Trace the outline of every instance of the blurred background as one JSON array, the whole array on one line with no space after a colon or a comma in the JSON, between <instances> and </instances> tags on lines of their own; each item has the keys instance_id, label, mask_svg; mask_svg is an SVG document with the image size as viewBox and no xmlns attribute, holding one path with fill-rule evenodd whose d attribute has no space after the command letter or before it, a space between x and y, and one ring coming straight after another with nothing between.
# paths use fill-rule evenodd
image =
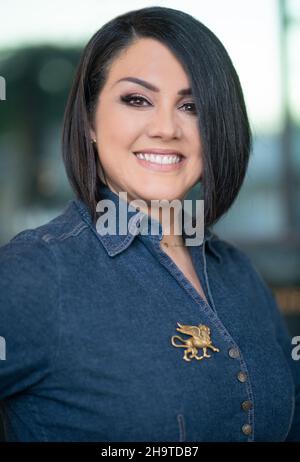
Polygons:
<instances>
[{"instance_id":1,"label":"blurred background","mask_svg":"<svg viewBox=\"0 0 300 462\"><path fill-rule=\"evenodd\" d=\"M237 0L158 1L154 2L129 0L104 2L93 0L74 2L70 0L54 0L50 2L11 0L1 4L0 62L0 245L4 244L19 231L41 225L58 215L73 196L63 166L60 143L63 114L74 72L83 48L91 36L106 22L115 16L129 10L156 5L179 9L191 14L210 28L222 41L230 55L241 80L254 137L254 146L246 179L238 198L231 209L214 229L220 236L245 250L272 290L278 301L292 335L300 335L300 206L300 43L300 0L254 0L250 2Z\"/></svg>"}]
</instances>

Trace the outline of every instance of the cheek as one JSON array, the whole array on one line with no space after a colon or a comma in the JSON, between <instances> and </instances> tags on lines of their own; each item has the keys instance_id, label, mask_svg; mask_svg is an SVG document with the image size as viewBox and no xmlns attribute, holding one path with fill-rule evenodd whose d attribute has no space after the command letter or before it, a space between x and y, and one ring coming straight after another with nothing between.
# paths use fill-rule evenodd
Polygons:
<instances>
[{"instance_id":1,"label":"cheek","mask_svg":"<svg viewBox=\"0 0 300 462\"><path fill-rule=\"evenodd\" d=\"M183 132L185 137L188 142L190 149L193 154L198 153L199 155L201 154L202 146L200 132L199 134L198 122L197 120L193 118L193 121L189 120L183 127Z\"/></svg>"},{"instance_id":2,"label":"cheek","mask_svg":"<svg viewBox=\"0 0 300 462\"><path fill-rule=\"evenodd\" d=\"M103 107L101 111L98 111L96 121L96 125L98 145L98 155L102 165L107 174L115 175L122 170L125 164L121 162L128 159L127 157L135 138L134 135L136 132L133 124L128 121L128 116L124 117L124 112L115 110L110 112Z\"/></svg>"},{"instance_id":3,"label":"cheek","mask_svg":"<svg viewBox=\"0 0 300 462\"><path fill-rule=\"evenodd\" d=\"M197 177L202 174L203 168L203 160L202 147L201 138L200 138L198 129L195 126L194 128L190 133L191 138L194 142L191 142L191 152L190 150L191 158L191 170L192 174L195 178L199 178Z\"/></svg>"},{"instance_id":4,"label":"cheek","mask_svg":"<svg viewBox=\"0 0 300 462\"><path fill-rule=\"evenodd\" d=\"M130 143L134 141L140 130L141 122L140 118L132 117L128 117L128 112L121 108L117 108L110 111L104 109L102 112L106 116L102 116L100 111L97 116L97 130L99 134L99 140L100 140L111 145L123 147L130 146Z\"/></svg>"}]
</instances>

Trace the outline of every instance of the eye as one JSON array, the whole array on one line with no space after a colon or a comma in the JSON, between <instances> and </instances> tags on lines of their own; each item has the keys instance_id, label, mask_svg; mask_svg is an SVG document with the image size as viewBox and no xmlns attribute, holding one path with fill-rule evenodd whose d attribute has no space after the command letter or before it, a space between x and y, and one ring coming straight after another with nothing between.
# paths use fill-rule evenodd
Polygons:
<instances>
[{"instance_id":1,"label":"eye","mask_svg":"<svg viewBox=\"0 0 300 462\"><path fill-rule=\"evenodd\" d=\"M121 101L125 103L126 104L137 107L146 107L139 104L131 104L132 101L136 101L134 102L140 101L144 102L143 101L148 103L148 101L143 97L139 95L129 94L130 95L121 96Z\"/></svg>"},{"instance_id":2,"label":"eye","mask_svg":"<svg viewBox=\"0 0 300 462\"><path fill-rule=\"evenodd\" d=\"M196 115L197 113L195 103L186 103L184 104L180 107L184 107L189 106L193 108L192 110L184 111L185 112L189 112Z\"/></svg>"},{"instance_id":3,"label":"eye","mask_svg":"<svg viewBox=\"0 0 300 462\"><path fill-rule=\"evenodd\" d=\"M124 95L120 97L121 101L129 106L138 107L147 107L148 105L152 106L151 105L147 99L140 95L131 93L132 94ZM195 103L190 102L192 103L185 103L181 106L179 107L188 108L183 111L184 112L188 112L194 115L198 114L197 113ZM145 103L147 104L142 104Z\"/></svg>"}]
</instances>

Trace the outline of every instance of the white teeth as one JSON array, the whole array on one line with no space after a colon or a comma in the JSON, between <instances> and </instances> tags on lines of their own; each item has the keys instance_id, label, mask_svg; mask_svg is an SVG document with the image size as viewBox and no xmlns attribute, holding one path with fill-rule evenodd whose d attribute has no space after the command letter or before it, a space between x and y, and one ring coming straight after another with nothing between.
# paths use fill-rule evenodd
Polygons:
<instances>
[{"instance_id":1,"label":"white teeth","mask_svg":"<svg viewBox=\"0 0 300 462\"><path fill-rule=\"evenodd\" d=\"M149 161L153 163L162 164L173 164L177 163L181 161L181 157L178 155L159 155L144 153L137 153L136 156L140 159Z\"/></svg>"}]
</instances>

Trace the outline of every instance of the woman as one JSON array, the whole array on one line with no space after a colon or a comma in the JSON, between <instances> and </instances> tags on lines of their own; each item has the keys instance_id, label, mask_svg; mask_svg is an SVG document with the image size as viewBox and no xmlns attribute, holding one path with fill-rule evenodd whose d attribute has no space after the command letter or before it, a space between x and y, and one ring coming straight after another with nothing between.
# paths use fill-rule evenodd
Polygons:
<instances>
[{"instance_id":1,"label":"woman","mask_svg":"<svg viewBox=\"0 0 300 462\"><path fill-rule=\"evenodd\" d=\"M67 173L76 195L59 216L45 225L18 234L0 251L1 273L1 335L6 339L7 359L0 363L0 398L4 403L7 441L300 441L300 367L291 357L291 341L273 296L247 257L240 250L213 234L209 228L231 207L245 176L251 145L251 135L239 79L226 51L214 34L194 18L176 9L151 7L125 13L104 25L89 41L81 58L66 108L63 131L63 156ZM182 201L193 187L200 183L204 197L204 240L187 245L187 232L175 233L175 225L180 223L179 215L172 210L164 220L160 209L151 206L151 200ZM108 234L103 234L103 212L112 205L108 218L116 219ZM158 233L142 232L144 225L158 225ZM125 217L125 232L120 232ZM138 207L129 204L141 200Z\"/></svg>"}]
</instances>

